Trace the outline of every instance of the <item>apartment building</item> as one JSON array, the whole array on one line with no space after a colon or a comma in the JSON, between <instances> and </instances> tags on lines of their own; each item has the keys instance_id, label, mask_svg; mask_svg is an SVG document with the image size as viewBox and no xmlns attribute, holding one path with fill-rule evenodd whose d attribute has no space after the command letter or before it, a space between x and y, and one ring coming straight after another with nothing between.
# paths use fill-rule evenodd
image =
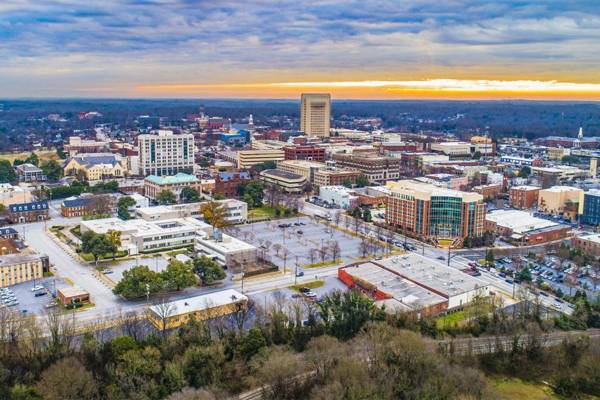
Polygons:
<instances>
[{"instance_id":1,"label":"apartment building","mask_svg":"<svg viewBox=\"0 0 600 400\"><path fill-rule=\"evenodd\" d=\"M354 153L350 154L342 153L336 153L332 155L332 159L337 166L358 171L365 175L370 182L375 183L384 183L391 180L398 180L401 176L401 160L397 158L382 156L372 152L367 152L363 153Z\"/></svg>"},{"instance_id":2,"label":"apartment building","mask_svg":"<svg viewBox=\"0 0 600 400\"><path fill-rule=\"evenodd\" d=\"M509 203L511 207L519 209L529 209L537 206L540 188L535 186L522 185L513 187L509 191Z\"/></svg>"},{"instance_id":3,"label":"apartment building","mask_svg":"<svg viewBox=\"0 0 600 400\"><path fill-rule=\"evenodd\" d=\"M363 174L359 171L337 168L323 168L316 171L314 175L314 179L312 183L319 186L335 186L342 185L348 183L352 184L356 184L357 178Z\"/></svg>"},{"instance_id":4,"label":"apartment building","mask_svg":"<svg viewBox=\"0 0 600 400\"><path fill-rule=\"evenodd\" d=\"M194 138L193 134L175 134L171 131L165 130L160 130L155 134L143 134L138 136L139 156L139 170L142 175L174 175L180 172L189 172L193 171L194 161Z\"/></svg>"},{"instance_id":5,"label":"apartment building","mask_svg":"<svg viewBox=\"0 0 600 400\"><path fill-rule=\"evenodd\" d=\"M304 93L301 95L300 120L301 125L300 130L310 137L328 137L330 133L331 96L330 94L324 93Z\"/></svg>"},{"instance_id":6,"label":"apartment building","mask_svg":"<svg viewBox=\"0 0 600 400\"><path fill-rule=\"evenodd\" d=\"M388 224L399 227L409 233L441 244L441 240L453 242L457 239L456 243L467 237L479 237L483 235L484 229L485 207L482 195L475 193L450 190L433 185L410 180L403 180L396 182L389 182L387 186L390 190L387 202L386 220Z\"/></svg>"},{"instance_id":7,"label":"apartment building","mask_svg":"<svg viewBox=\"0 0 600 400\"><path fill-rule=\"evenodd\" d=\"M0 287L5 287L14 285L36 279L42 279L44 271L49 271L49 260L47 256L38 254L29 254L18 253L14 254L9 254L0 256Z\"/></svg>"}]
</instances>

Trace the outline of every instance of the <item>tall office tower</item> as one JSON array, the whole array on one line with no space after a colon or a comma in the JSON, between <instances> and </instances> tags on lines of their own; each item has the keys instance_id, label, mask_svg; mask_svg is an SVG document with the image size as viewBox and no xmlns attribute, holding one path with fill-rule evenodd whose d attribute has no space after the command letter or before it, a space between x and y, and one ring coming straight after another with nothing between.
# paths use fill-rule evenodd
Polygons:
<instances>
[{"instance_id":1,"label":"tall office tower","mask_svg":"<svg viewBox=\"0 0 600 400\"><path fill-rule=\"evenodd\" d=\"M143 134L138 136L139 154L139 168L142 175L174 175L180 172L192 173L194 165L194 138L192 134L175 134L171 131L165 130L160 130L155 134Z\"/></svg>"},{"instance_id":2,"label":"tall office tower","mask_svg":"<svg viewBox=\"0 0 600 400\"><path fill-rule=\"evenodd\" d=\"M331 95L326 93L309 93L301 95L301 129L307 136L328 137L330 134Z\"/></svg>"}]
</instances>

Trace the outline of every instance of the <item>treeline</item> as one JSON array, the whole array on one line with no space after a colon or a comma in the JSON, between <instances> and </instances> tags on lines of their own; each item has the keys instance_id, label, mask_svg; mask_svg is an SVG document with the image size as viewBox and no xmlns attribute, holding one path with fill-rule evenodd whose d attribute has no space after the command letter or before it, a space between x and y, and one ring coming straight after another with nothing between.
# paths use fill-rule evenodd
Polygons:
<instances>
[{"instance_id":1,"label":"treeline","mask_svg":"<svg viewBox=\"0 0 600 400\"><path fill-rule=\"evenodd\" d=\"M110 330L92 330L82 337L75 335L70 316L50 314L42 326L34 318L16 319L5 310L0 311L0 399L82 399L224 399L234 394L255 390L261 391L264 399L479 399L496 398L495 390L485 373L517 377L534 381L547 380L561 394L570 398L600 394L600 350L598 343L583 339L570 340L557 348L547 349L542 346L540 325L533 321L523 322L521 333L528 334L528 341L496 354L475 356L439 353L434 342L419 335L431 328L431 320L398 315L390 318L368 298L352 292L335 292L316 305L289 301L278 294L267 310L256 305L208 323L193 321L177 331L149 331L146 323L133 315L125 316ZM49 336L42 341L42 331L49 332Z\"/></svg>"},{"instance_id":2,"label":"treeline","mask_svg":"<svg viewBox=\"0 0 600 400\"><path fill-rule=\"evenodd\" d=\"M119 187L118 182L114 180L105 182L100 182L94 185L89 185L89 182L75 180L69 185L58 186L50 188L46 188L46 195L51 199L60 199L79 195L83 193L112 193L117 192Z\"/></svg>"}]
</instances>

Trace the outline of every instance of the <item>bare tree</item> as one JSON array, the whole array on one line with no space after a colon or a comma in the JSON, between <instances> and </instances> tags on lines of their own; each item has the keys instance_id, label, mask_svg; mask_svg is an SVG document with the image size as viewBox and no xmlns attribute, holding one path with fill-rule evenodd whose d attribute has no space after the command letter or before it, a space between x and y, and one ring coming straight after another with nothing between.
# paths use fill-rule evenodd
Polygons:
<instances>
[{"instance_id":1,"label":"bare tree","mask_svg":"<svg viewBox=\"0 0 600 400\"><path fill-rule=\"evenodd\" d=\"M358 233L363 224L363 222L361 219L357 218L353 218L353 223L355 234L359 235L358 234Z\"/></svg>"},{"instance_id":2,"label":"bare tree","mask_svg":"<svg viewBox=\"0 0 600 400\"><path fill-rule=\"evenodd\" d=\"M362 256L364 259L369 253L369 244L366 238L362 237L361 240L359 247L359 252Z\"/></svg>"},{"instance_id":3,"label":"bare tree","mask_svg":"<svg viewBox=\"0 0 600 400\"><path fill-rule=\"evenodd\" d=\"M347 230L348 230L352 222L351 218L347 215L345 215L344 218L344 225Z\"/></svg>"},{"instance_id":4,"label":"bare tree","mask_svg":"<svg viewBox=\"0 0 600 400\"><path fill-rule=\"evenodd\" d=\"M340 226L340 223L342 216L340 211L335 211L333 215L333 219L335 226Z\"/></svg>"},{"instance_id":5,"label":"bare tree","mask_svg":"<svg viewBox=\"0 0 600 400\"><path fill-rule=\"evenodd\" d=\"M275 250L277 258L278 256L279 258L279 252L281 251L282 247L282 245L278 243L276 243L273 245L273 249Z\"/></svg>"},{"instance_id":6,"label":"bare tree","mask_svg":"<svg viewBox=\"0 0 600 400\"><path fill-rule=\"evenodd\" d=\"M310 248L308 252L308 256L310 263L310 264L314 264L317 254L317 250L313 248Z\"/></svg>"},{"instance_id":7,"label":"bare tree","mask_svg":"<svg viewBox=\"0 0 600 400\"><path fill-rule=\"evenodd\" d=\"M341 251L341 249L338 241L336 240L334 240L330 242L330 246L329 246L332 256L332 258L334 261L338 259L340 255Z\"/></svg>"},{"instance_id":8,"label":"bare tree","mask_svg":"<svg viewBox=\"0 0 600 400\"><path fill-rule=\"evenodd\" d=\"M282 254L281 256L284 262L284 272L285 272L287 261L289 255L289 251L287 247L283 247L282 250Z\"/></svg>"},{"instance_id":9,"label":"bare tree","mask_svg":"<svg viewBox=\"0 0 600 400\"><path fill-rule=\"evenodd\" d=\"M326 258L327 258L328 249L326 245L322 244L318 251L320 258L321 262L324 263Z\"/></svg>"},{"instance_id":10,"label":"bare tree","mask_svg":"<svg viewBox=\"0 0 600 400\"><path fill-rule=\"evenodd\" d=\"M169 318L172 316L175 310L174 305L170 302L166 296L162 296L157 298L152 307L148 309L148 313L152 313L154 318L158 320L159 324L159 329L162 337L164 338L168 327Z\"/></svg>"}]
</instances>

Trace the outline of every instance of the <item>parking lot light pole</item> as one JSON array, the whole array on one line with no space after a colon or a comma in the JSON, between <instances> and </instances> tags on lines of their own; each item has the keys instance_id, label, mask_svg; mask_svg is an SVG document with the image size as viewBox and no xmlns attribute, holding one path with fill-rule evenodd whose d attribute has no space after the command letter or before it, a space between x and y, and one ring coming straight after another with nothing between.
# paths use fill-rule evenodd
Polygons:
<instances>
[{"instance_id":1,"label":"parking lot light pole","mask_svg":"<svg viewBox=\"0 0 600 400\"><path fill-rule=\"evenodd\" d=\"M298 271L298 257L296 254L295 259L295 273L294 284L297 285Z\"/></svg>"}]
</instances>

